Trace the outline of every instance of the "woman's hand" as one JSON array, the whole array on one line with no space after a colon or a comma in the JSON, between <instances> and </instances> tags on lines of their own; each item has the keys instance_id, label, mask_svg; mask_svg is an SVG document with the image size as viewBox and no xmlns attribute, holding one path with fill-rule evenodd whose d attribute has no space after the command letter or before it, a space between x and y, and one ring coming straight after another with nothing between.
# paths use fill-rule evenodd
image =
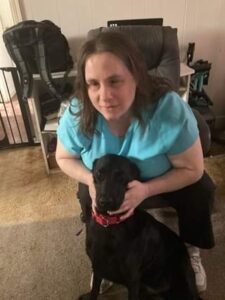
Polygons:
<instances>
[{"instance_id":1,"label":"woman's hand","mask_svg":"<svg viewBox=\"0 0 225 300\"><path fill-rule=\"evenodd\" d=\"M125 219L132 215L134 211L134 210L142 201L148 197L148 187L146 184L136 180L132 180L134 181L129 182L127 187L128 189L125 195L123 203L117 211L110 212L108 213L112 215L114 214L125 213L121 216L121 220Z\"/></svg>"},{"instance_id":2,"label":"woman's hand","mask_svg":"<svg viewBox=\"0 0 225 300\"><path fill-rule=\"evenodd\" d=\"M90 174L90 179L89 177L88 184L89 192L92 202L92 209L96 214L96 190L94 185L93 178L92 174Z\"/></svg>"}]
</instances>

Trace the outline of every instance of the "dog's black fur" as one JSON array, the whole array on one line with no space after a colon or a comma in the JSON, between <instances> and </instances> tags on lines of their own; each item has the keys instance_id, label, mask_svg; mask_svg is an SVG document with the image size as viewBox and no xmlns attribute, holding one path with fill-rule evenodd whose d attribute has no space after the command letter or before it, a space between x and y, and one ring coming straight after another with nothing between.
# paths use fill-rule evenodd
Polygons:
<instances>
[{"instance_id":1,"label":"dog's black fur","mask_svg":"<svg viewBox=\"0 0 225 300\"><path fill-rule=\"evenodd\" d=\"M103 278L123 285L127 287L129 300L159 299L184 300L199 300L195 281L195 277L185 245L177 235L164 225L156 220L147 212L136 209L134 215L119 224L111 225L105 227L99 224L92 218L87 224L86 250L92 264L94 274L93 285L91 292L78 298L84 300L96 300L99 292L100 283ZM110 154L99 159L94 162L93 171L94 182L96 190L96 209L98 213L106 215L108 211L118 210L124 198L128 182L139 178L139 170L128 158Z\"/></svg>"}]
</instances>

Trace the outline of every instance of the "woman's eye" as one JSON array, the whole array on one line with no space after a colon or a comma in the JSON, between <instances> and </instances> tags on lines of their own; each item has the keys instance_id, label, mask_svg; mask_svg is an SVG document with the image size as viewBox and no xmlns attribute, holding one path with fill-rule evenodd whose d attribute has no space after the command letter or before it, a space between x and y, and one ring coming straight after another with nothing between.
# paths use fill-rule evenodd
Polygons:
<instances>
[{"instance_id":1,"label":"woman's eye","mask_svg":"<svg viewBox=\"0 0 225 300\"><path fill-rule=\"evenodd\" d=\"M90 81L92 82L87 82L87 87L90 88L95 88L99 86L99 83L96 81Z\"/></svg>"},{"instance_id":2,"label":"woman's eye","mask_svg":"<svg viewBox=\"0 0 225 300\"><path fill-rule=\"evenodd\" d=\"M110 85L115 86L113 85L117 85L121 83L121 80L117 79L114 79L110 81Z\"/></svg>"}]
</instances>

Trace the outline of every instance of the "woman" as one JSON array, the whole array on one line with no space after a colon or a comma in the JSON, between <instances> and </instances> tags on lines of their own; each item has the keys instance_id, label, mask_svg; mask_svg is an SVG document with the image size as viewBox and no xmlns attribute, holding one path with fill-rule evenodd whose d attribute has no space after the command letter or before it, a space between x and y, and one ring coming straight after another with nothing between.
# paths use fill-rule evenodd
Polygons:
<instances>
[{"instance_id":1,"label":"woman","mask_svg":"<svg viewBox=\"0 0 225 300\"><path fill-rule=\"evenodd\" d=\"M76 98L72 99L71 104L60 121L58 132L58 141L56 155L57 162L62 171L79 182L79 196L84 217L89 218L91 209L95 210L95 191L91 171L93 160L107 153L113 153L128 157L136 163L140 169L142 180L129 182L124 202L116 213L122 213L124 219L130 216L135 208L145 199L152 196L161 194L170 201L171 205L176 209L178 214L180 235L187 244L196 277L196 281L199 291L206 290L206 276L201 261L198 247L205 248L210 248L214 246L214 240L210 216L214 195L214 186L210 179L204 171L202 150L196 121L189 106L172 90L168 81L149 77L145 64L137 48L121 34L112 32L102 33L95 38L86 42L83 47L79 58L76 91Z\"/></svg>"}]
</instances>

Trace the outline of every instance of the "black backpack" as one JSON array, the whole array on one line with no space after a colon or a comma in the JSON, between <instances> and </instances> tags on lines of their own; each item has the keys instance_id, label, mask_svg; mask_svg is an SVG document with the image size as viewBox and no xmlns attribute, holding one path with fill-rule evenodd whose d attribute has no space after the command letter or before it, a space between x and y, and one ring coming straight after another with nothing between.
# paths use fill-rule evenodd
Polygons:
<instances>
[{"instance_id":1,"label":"black backpack","mask_svg":"<svg viewBox=\"0 0 225 300\"><path fill-rule=\"evenodd\" d=\"M26 100L31 95L33 74L40 74L41 78L47 86L50 93L58 100L62 101L62 91L53 81L51 74L53 72L65 71L64 77L66 78L69 72L73 67L73 61L69 51L68 43L65 37L61 32L60 28L50 21L46 20L39 22L32 20L28 20L19 23L5 30L3 34L3 39L7 49L19 72L22 89L23 100Z\"/></svg>"}]
</instances>

